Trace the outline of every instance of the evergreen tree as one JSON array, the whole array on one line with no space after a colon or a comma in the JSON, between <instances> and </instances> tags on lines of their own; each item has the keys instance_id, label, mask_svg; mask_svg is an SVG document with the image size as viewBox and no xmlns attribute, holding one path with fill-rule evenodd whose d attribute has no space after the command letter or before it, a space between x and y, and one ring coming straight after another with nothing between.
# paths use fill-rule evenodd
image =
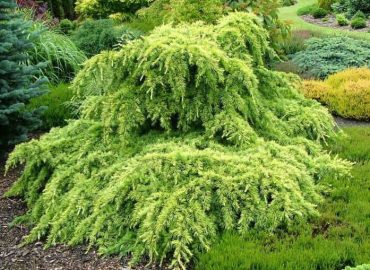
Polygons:
<instances>
[{"instance_id":1,"label":"evergreen tree","mask_svg":"<svg viewBox=\"0 0 370 270\"><path fill-rule=\"evenodd\" d=\"M43 93L42 86L45 80L43 79L35 79L39 72L39 66L33 66L27 64L28 57L27 52L33 45L32 41L34 37L26 38L30 35L29 26L20 16L14 12L16 5L13 0L0 0L0 149L4 149L8 146L24 140L28 132L39 126L41 122L38 117L41 111L41 108L31 111L24 111L25 105L30 99Z\"/></svg>"}]
</instances>

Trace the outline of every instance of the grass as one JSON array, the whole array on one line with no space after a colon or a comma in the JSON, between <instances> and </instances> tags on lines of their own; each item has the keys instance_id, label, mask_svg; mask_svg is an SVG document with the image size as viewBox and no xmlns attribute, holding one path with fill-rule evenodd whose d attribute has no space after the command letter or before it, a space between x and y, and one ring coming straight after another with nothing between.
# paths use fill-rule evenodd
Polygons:
<instances>
[{"instance_id":1,"label":"grass","mask_svg":"<svg viewBox=\"0 0 370 270\"><path fill-rule=\"evenodd\" d=\"M324 36L344 36L342 35L348 36L354 38L366 40L370 40L370 33L362 32L358 32L339 29L335 29L311 24L305 21L297 15L297 10L303 7L315 4L318 0L298 0L298 3L292 6L282 7L279 11L279 17L283 20L288 21L291 25L293 30L306 30L314 32Z\"/></svg>"},{"instance_id":2,"label":"grass","mask_svg":"<svg viewBox=\"0 0 370 270\"><path fill-rule=\"evenodd\" d=\"M353 178L336 180L324 178L323 183L330 188L325 200L320 207L321 216L312 220L308 223L298 223L288 230L282 230L272 234L250 233L243 237L239 236L232 232L227 233L221 237L220 241L207 253L199 256L199 260L196 266L196 270L240 270L293 270L297 269L304 270L340 270L348 266L354 266L370 262L370 174L370 126L352 127L344 129L346 136L338 140L327 148L334 154L350 160L355 163L352 172Z\"/></svg>"}]
</instances>

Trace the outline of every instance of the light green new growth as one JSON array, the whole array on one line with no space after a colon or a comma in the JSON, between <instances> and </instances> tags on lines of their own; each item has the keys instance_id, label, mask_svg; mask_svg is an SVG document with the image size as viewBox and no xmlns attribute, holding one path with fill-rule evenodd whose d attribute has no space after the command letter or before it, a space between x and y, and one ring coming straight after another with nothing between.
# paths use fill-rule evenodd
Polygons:
<instances>
[{"instance_id":1,"label":"light green new growth","mask_svg":"<svg viewBox=\"0 0 370 270\"><path fill-rule=\"evenodd\" d=\"M25 196L30 211L18 220L35 225L26 240L30 242L46 236L48 245L59 243L79 244L85 242L99 247L100 252L107 254L118 253L124 255L131 252L134 263L143 258L149 258L149 263L168 263L171 267L185 269L196 252L207 250L221 231L237 230L242 234L251 229L272 231L278 227L289 225L293 220L317 215L316 205L321 199L320 179L325 176L334 177L348 172L348 163L332 157L321 149L320 143L335 135L333 120L327 111L316 102L304 99L295 88L297 77L265 69L264 60L275 55L269 46L268 35L255 16L247 13L235 13L223 18L216 26L206 26L199 23L175 27L165 26L155 29L151 35L128 44L118 52L106 52L90 59L74 81L75 101L79 106L81 117L64 128L54 129L39 140L17 146L7 162L8 169L24 162L25 172L7 194Z\"/></svg>"}]
</instances>

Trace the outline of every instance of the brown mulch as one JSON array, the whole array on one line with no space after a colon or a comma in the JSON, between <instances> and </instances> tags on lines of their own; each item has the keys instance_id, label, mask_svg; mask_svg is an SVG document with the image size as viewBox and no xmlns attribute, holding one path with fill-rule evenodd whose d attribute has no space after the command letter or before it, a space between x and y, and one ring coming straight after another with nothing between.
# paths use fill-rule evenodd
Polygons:
<instances>
[{"instance_id":1,"label":"brown mulch","mask_svg":"<svg viewBox=\"0 0 370 270\"><path fill-rule=\"evenodd\" d=\"M21 247L18 245L22 242L22 237L26 235L30 230L24 226L15 226L11 228L9 225L15 217L24 214L28 209L21 199L13 198L3 198L3 195L15 181L21 173L22 168L18 168L9 172L7 176L4 176L5 157L0 159L0 269L13 270L23 269L31 270L35 269L56 270L69 270L82 269L86 270L95 269L108 270L129 269L124 267L118 258L103 258L98 256L95 250L87 252L83 247L71 248L61 245L45 250L41 241L33 244Z\"/></svg>"},{"instance_id":2,"label":"brown mulch","mask_svg":"<svg viewBox=\"0 0 370 270\"><path fill-rule=\"evenodd\" d=\"M360 29L353 29L350 25L346 26L340 26L337 24L335 16L331 14L330 14L326 16L325 20L318 18L320 19L316 19L311 15L304 15L300 17L307 22L325 27L328 27L336 29L351 31L360 32L368 32L370 29L370 19L368 22L367 27Z\"/></svg>"}]
</instances>

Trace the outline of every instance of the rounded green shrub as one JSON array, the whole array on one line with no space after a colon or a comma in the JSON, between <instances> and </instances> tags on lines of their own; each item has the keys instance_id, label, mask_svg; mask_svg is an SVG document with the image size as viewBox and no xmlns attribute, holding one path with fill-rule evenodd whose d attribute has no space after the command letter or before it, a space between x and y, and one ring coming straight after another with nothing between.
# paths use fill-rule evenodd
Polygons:
<instances>
[{"instance_id":1,"label":"rounded green shrub","mask_svg":"<svg viewBox=\"0 0 370 270\"><path fill-rule=\"evenodd\" d=\"M292 6L292 5L296 4L296 0L282 0L282 6Z\"/></svg>"},{"instance_id":2,"label":"rounded green shrub","mask_svg":"<svg viewBox=\"0 0 370 270\"><path fill-rule=\"evenodd\" d=\"M116 24L118 23L111 19L93 20L89 19L82 23L78 28L72 35L71 37L77 46L89 56L93 56L105 50L111 50L115 48L115 45L117 45L122 35L132 32L132 38L140 36L123 25Z\"/></svg>"},{"instance_id":3,"label":"rounded green shrub","mask_svg":"<svg viewBox=\"0 0 370 270\"><path fill-rule=\"evenodd\" d=\"M30 211L18 220L35 224L25 242L45 238L48 246L60 243L77 244L86 243L97 246L102 254L130 254L134 263L145 257L152 263L168 264L169 268L186 269L196 252L208 250L222 231L235 230L242 234L251 229L271 232L296 220L305 220L318 214L316 206L321 200L322 187L319 183L324 176L335 178L349 171L348 162L330 156L319 144L336 136L334 121L329 112L315 101L305 99L296 89L298 78L293 75L267 70L265 60L276 56L270 47L268 34L254 14L236 12L222 19L214 26L201 24L157 27L150 35L129 43L119 51L104 52L90 59L73 83L75 105L79 108L80 118L59 129L54 129L39 140L19 145L11 155L7 163L8 169L22 162L25 166L24 173L7 194L9 196L24 196Z\"/></svg>"},{"instance_id":4,"label":"rounded green shrub","mask_svg":"<svg viewBox=\"0 0 370 270\"><path fill-rule=\"evenodd\" d=\"M358 29L365 28L367 25L367 21L364 19L360 17L356 17L351 20L351 27L354 29Z\"/></svg>"},{"instance_id":5,"label":"rounded green shrub","mask_svg":"<svg viewBox=\"0 0 370 270\"><path fill-rule=\"evenodd\" d=\"M328 77L327 81L306 81L303 85L303 91L306 97L313 98L324 104L335 114L345 118L361 120L366 120L370 119L370 69L366 68L359 68L355 69L350 69L342 71Z\"/></svg>"},{"instance_id":6,"label":"rounded green shrub","mask_svg":"<svg viewBox=\"0 0 370 270\"><path fill-rule=\"evenodd\" d=\"M325 9L321 8L316 8L312 10L311 14L313 17L317 19L318 18L324 18L328 13L329 12Z\"/></svg>"},{"instance_id":7,"label":"rounded green shrub","mask_svg":"<svg viewBox=\"0 0 370 270\"><path fill-rule=\"evenodd\" d=\"M300 16L312 14L313 11L319 8L317 4L312 4L314 5L310 5L302 7L297 10L297 15Z\"/></svg>"},{"instance_id":8,"label":"rounded green shrub","mask_svg":"<svg viewBox=\"0 0 370 270\"><path fill-rule=\"evenodd\" d=\"M354 39L346 37L332 37L328 38L313 38L307 41L305 50L297 53L293 56L292 61L299 67L298 71L303 74L306 74L312 77L323 79L329 75L348 68L349 67L357 67L370 66L370 46L369 42Z\"/></svg>"},{"instance_id":9,"label":"rounded green shrub","mask_svg":"<svg viewBox=\"0 0 370 270\"><path fill-rule=\"evenodd\" d=\"M367 17L363 12L359 10L359 11L356 12L352 18L352 19L357 18L361 18L365 20L367 19Z\"/></svg>"},{"instance_id":10,"label":"rounded green shrub","mask_svg":"<svg viewBox=\"0 0 370 270\"><path fill-rule=\"evenodd\" d=\"M336 0L318 0L318 5L319 7L324 9L328 11L331 11L332 9L332 5L336 2L338 1Z\"/></svg>"},{"instance_id":11,"label":"rounded green shrub","mask_svg":"<svg viewBox=\"0 0 370 270\"><path fill-rule=\"evenodd\" d=\"M78 14L84 17L90 17L98 19L103 18L107 18L109 15L117 13L129 13L133 14L139 9L147 6L155 0L76 0L76 10Z\"/></svg>"},{"instance_id":12,"label":"rounded green shrub","mask_svg":"<svg viewBox=\"0 0 370 270\"><path fill-rule=\"evenodd\" d=\"M338 25L342 26L346 26L349 25L350 22L349 21L344 14L339 14L337 15L336 16L336 20L338 24Z\"/></svg>"},{"instance_id":13,"label":"rounded green shrub","mask_svg":"<svg viewBox=\"0 0 370 270\"><path fill-rule=\"evenodd\" d=\"M30 102L26 107L27 110L31 110L37 108L41 106L46 106L47 108L41 115L42 124L41 128L44 130L48 130L54 127L59 127L63 126L67 124L67 120L74 118L76 116L71 112L73 111L69 104L71 101L73 94L68 84L62 84L55 86L49 85L49 92L39 97L33 98Z\"/></svg>"},{"instance_id":14,"label":"rounded green shrub","mask_svg":"<svg viewBox=\"0 0 370 270\"><path fill-rule=\"evenodd\" d=\"M60 21L59 27L62 33L69 35L68 34L75 29L75 24L70 20L68 19L64 19Z\"/></svg>"}]
</instances>

